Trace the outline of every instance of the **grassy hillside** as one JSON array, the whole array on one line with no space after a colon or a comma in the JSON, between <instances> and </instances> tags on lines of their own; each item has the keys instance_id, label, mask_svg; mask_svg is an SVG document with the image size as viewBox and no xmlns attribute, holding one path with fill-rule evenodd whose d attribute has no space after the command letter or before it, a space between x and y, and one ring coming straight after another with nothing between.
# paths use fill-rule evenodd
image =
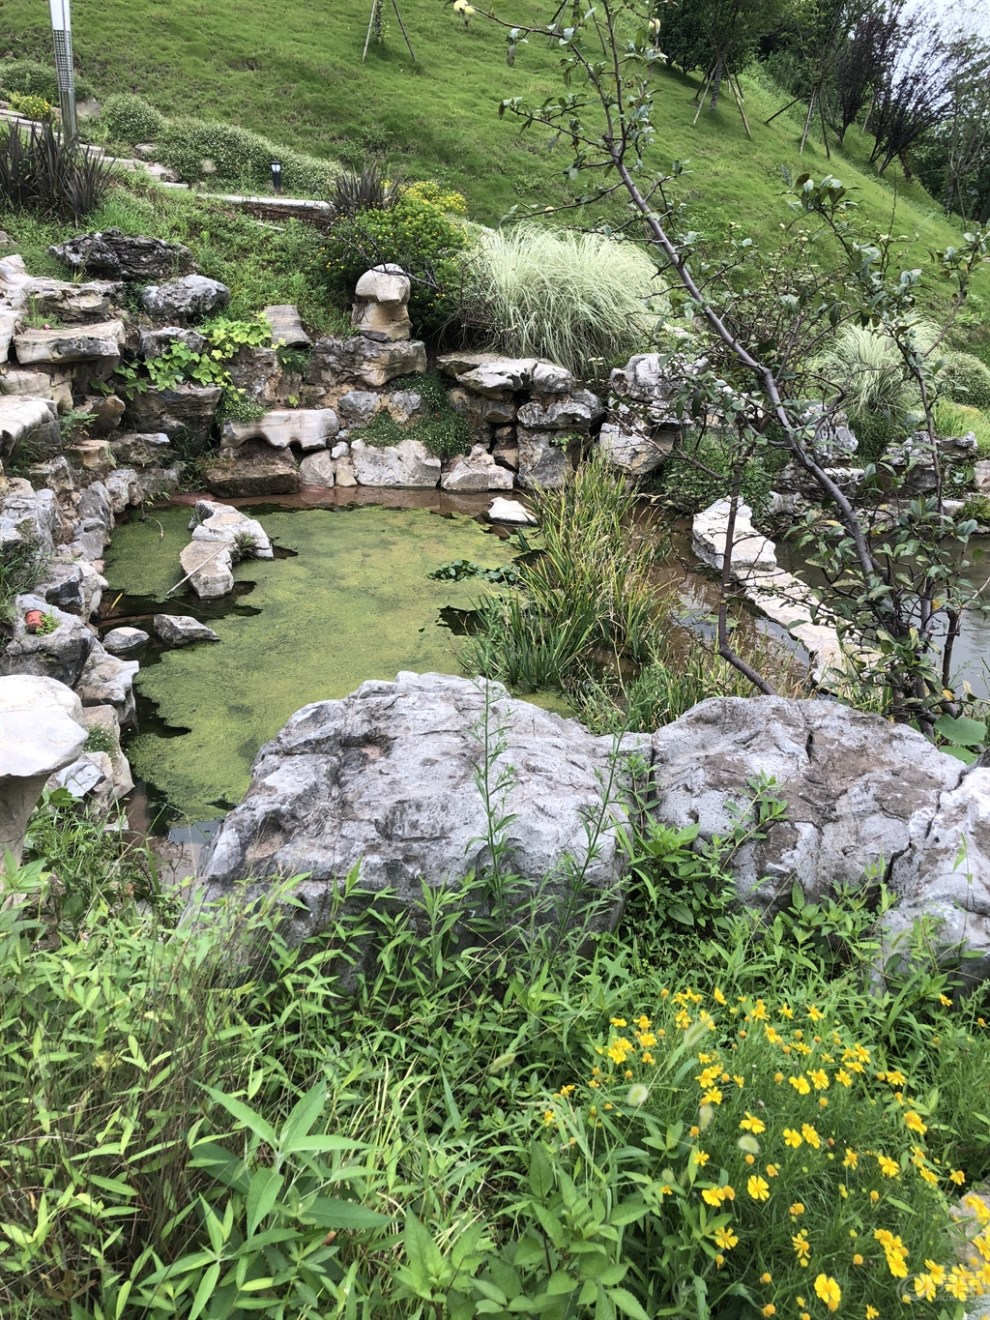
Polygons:
<instances>
[{"instance_id":1,"label":"grassy hillside","mask_svg":"<svg viewBox=\"0 0 990 1320\"><path fill-rule=\"evenodd\" d=\"M496 117L499 99L519 94L536 101L559 90L556 52L536 39L530 42L511 69L505 65L503 34L476 17L467 28L438 0L401 0L401 8L418 60L411 60L389 6L385 46L371 45L366 63L361 60L371 0L340 0L332 6L313 6L287 0L277 10L257 0L74 0L73 19L77 66L104 96L116 91L136 91L169 115L188 114L240 124L300 150L339 159L352 168L379 156L407 177L433 177L466 193L473 218L492 223L516 205L541 208L569 199L565 153L550 153L536 129L522 137L514 124ZM695 80L661 72L655 102L655 165L665 169L674 158L690 162L680 193L689 202L691 226L707 232L723 232L731 220L755 234L771 232L786 214L782 197L787 179L804 170L837 173L862 203L864 218L884 231L892 225L914 241L911 260L920 265L928 251L955 241L955 229L917 184L908 184L892 169L881 181L867 163L867 140L853 129L845 152L828 160L819 141L798 155L801 107L765 126L764 121L785 102L780 91L754 77L744 80L753 141L747 139L731 97L693 126ZM50 58L48 10L36 0L4 0L5 54ZM554 9L535 0L518 0L503 16L545 22Z\"/></svg>"}]
</instances>

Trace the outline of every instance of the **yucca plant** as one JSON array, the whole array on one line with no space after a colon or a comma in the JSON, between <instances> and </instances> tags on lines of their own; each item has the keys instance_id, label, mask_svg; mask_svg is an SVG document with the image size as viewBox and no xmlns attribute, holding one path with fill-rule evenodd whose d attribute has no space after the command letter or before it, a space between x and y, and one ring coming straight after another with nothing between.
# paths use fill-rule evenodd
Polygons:
<instances>
[{"instance_id":1,"label":"yucca plant","mask_svg":"<svg viewBox=\"0 0 990 1320\"><path fill-rule=\"evenodd\" d=\"M647 347L667 302L655 265L640 246L599 234L548 230L526 222L510 229L482 231L466 265L463 298L464 325L510 354L548 358L585 378L599 374L600 366Z\"/></svg>"},{"instance_id":2,"label":"yucca plant","mask_svg":"<svg viewBox=\"0 0 990 1320\"><path fill-rule=\"evenodd\" d=\"M359 172L344 172L335 180L330 201L336 217L351 217L364 210L387 210L394 206L402 191L402 182L398 179L386 177L382 168L377 162L371 162Z\"/></svg>"}]
</instances>

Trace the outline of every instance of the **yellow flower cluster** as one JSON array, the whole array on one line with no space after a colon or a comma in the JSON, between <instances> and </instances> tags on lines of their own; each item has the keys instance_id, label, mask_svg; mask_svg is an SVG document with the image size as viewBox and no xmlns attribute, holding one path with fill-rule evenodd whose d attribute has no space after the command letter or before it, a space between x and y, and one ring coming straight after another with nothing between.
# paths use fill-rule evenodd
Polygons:
<instances>
[{"instance_id":1,"label":"yellow flower cluster","mask_svg":"<svg viewBox=\"0 0 990 1320\"><path fill-rule=\"evenodd\" d=\"M630 1118L632 1113L681 1093L660 1065L687 1057L698 1062L690 1074L697 1088L667 1148L683 1166L663 1169L657 1187L665 1208L682 1203L694 1223L701 1202L701 1227L715 1268L746 1271L750 1258L762 1266L770 1250L782 1244L788 1264L759 1313L811 1316L819 1303L828 1312L847 1311L857 1292L884 1271L889 1279L905 1282L902 1301L934 1303L945 1297L964 1300L990 1290L990 1210L980 1198L964 1198L979 1225L968 1263L949 1266L927 1258L921 1270L896 1228L908 1189L884 1190L889 1183L918 1176L918 1189L952 1188L966 1182L963 1170L945 1170L923 1145L931 1120L926 1106L909 1096L909 1080L900 1070L881 1067L868 1048L817 1005L770 1004L763 998L739 997L733 1002L717 987L709 998L690 988L660 993L667 1029L645 1013L611 1019L608 1040L596 1047L600 1061L584 1084L600 1103L584 1110L593 1128ZM834 1240L820 1223L823 1213L849 1227L852 1246L838 1261ZM872 1114L872 1133L887 1132L891 1143L886 1151L857 1140L857 1115ZM581 1088L566 1086L543 1116L547 1125L558 1123L557 1102L573 1102L573 1115L581 1110ZM788 1294L783 1274L799 1279L796 1270L814 1273L811 1307L800 1293ZM600 1092L620 1082L624 1088L612 1115ZM827 1189L849 1210L824 1212L820 1206ZM880 1312L864 1298L856 1314L875 1320ZM770 1239L775 1226L790 1223L789 1237L774 1244ZM782 1066L767 1071L767 1046ZM774 1278L767 1270L753 1277L768 1287ZM790 1198L799 1187L811 1207ZM677 1062L678 1079L687 1071Z\"/></svg>"}]
</instances>

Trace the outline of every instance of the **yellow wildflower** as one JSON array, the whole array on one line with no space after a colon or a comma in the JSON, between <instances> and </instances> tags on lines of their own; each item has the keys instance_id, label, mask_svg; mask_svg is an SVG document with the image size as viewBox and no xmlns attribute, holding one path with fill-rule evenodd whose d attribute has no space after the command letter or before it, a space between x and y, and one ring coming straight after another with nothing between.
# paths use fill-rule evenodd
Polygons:
<instances>
[{"instance_id":1,"label":"yellow wildflower","mask_svg":"<svg viewBox=\"0 0 990 1320\"><path fill-rule=\"evenodd\" d=\"M757 1117L755 1117L747 1110L744 1118L739 1124L739 1129L758 1135L766 1131L765 1123Z\"/></svg>"},{"instance_id":2,"label":"yellow wildflower","mask_svg":"<svg viewBox=\"0 0 990 1320\"><path fill-rule=\"evenodd\" d=\"M814 1281L814 1289L816 1294L825 1304L830 1312L837 1312L841 1299L841 1290L839 1285L833 1277L820 1273Z\"/></svg>"},{"instance_id":3,"label":"yellow wildflower","mask_svg":"<svg viewBox=\"0 0 990 1320\"><path fill-rule=\"evenodd\" d=\"M793 1129L785 1128L783 1132L783 1137L786 1145L795 1149L801 1146L802 1142L802 1137L800 1133Z\"/></svg>"},{"instance_id":4,"label":"yellow wildflower","mask_svg":"<svg viewBox=\"0 0 990 1320\"><path fill-rule=\"evenodd\" d=\"M918 1113L912 1110L908 1110L904 1115L903 1120L908 1129L923 1136L927 1131L927 1126L923 1121Z\"/></svg>"},{"instance_id":5,"label":"yellow wildflower","mask_svg":"<svg viewBox=\"0 0 990 1320\"><path fill-rule=\"evenodd\" d=\"M739 1240L735 1233L728 1227L724 1227L716 1230L714 1237L717 1246L724 1250L729 1250L736 1246Z\"/></svg>"},{"instance_id":6,"label":"yellow wildflower","mask_svg":"<svg viewBox=\"0 0 990 1320\"><path fill-rule=\"evenodd\" d=\"M762 1201L768 1200L770 1195L770 1188L768 1183L764 1178L754 1175L749 1177L747 1184L747 1191L750 1197L755 1200Z\"/></svg>"},{"instance_id":7,"label":"yellow wildflower","mask_svg":"<svg viewBox=\"0 0 990 1320\"><path fill-rule=\"evenodd\" d=\"M806 1095L810 1093L811 1088L809 1083L804 1076L791 1076L788 1079L790 1085L801 1095Z\"/></svg>"},{"instance_id":8,"label":"yellow wildflower","mask_svg":"<svg viewBox=\"0 0 990 1320\"><path fill-rule=\"evenodd\" d=\"M816 1150L820 1148L821 1142L820 1136L814 1126L806 1123L802 1125L801 1133L805 1142L806 1142Z\"/></svg>"}]
</instances>

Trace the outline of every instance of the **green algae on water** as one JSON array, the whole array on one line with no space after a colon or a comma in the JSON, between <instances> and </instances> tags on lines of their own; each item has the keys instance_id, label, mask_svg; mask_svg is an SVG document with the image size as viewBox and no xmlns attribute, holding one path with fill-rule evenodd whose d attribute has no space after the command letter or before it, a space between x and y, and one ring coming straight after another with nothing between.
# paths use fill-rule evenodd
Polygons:
<instances>
[{"instance_id":1,"label":"green algae on water","mask_svg":"<svg viewBox=\"0 0 990 1320\"><path fill-rule=\"evenodd\" d=\"M208 820L244 796L252 759L294 711L311 702L343 697L369 678L392 679L399 670L460 673L456 638L437 621L443 607L469 608L485 588L476 578L456 582L432 580L429 573L451 560L470 559L485 567L501 567L512 557L513 548L470 519L425 511L367 507L265 512L260 520L277 546L296 553L270 561L245 560L233 570L250 610L227 599L222 614L180 591L164 602L170 611L205 617L221 641L163 652L158 662L142 668L138 678L140 694L156 702L159 717L173 729L189 729L188 735L167 737L145 730L131 740L127 751L136 775L150 782L186 820ZM117 529L107 570L113 590L160 601L181 578L177 555L188 539L189 508L171 508Z\"/></svg>"}]
</instances>

